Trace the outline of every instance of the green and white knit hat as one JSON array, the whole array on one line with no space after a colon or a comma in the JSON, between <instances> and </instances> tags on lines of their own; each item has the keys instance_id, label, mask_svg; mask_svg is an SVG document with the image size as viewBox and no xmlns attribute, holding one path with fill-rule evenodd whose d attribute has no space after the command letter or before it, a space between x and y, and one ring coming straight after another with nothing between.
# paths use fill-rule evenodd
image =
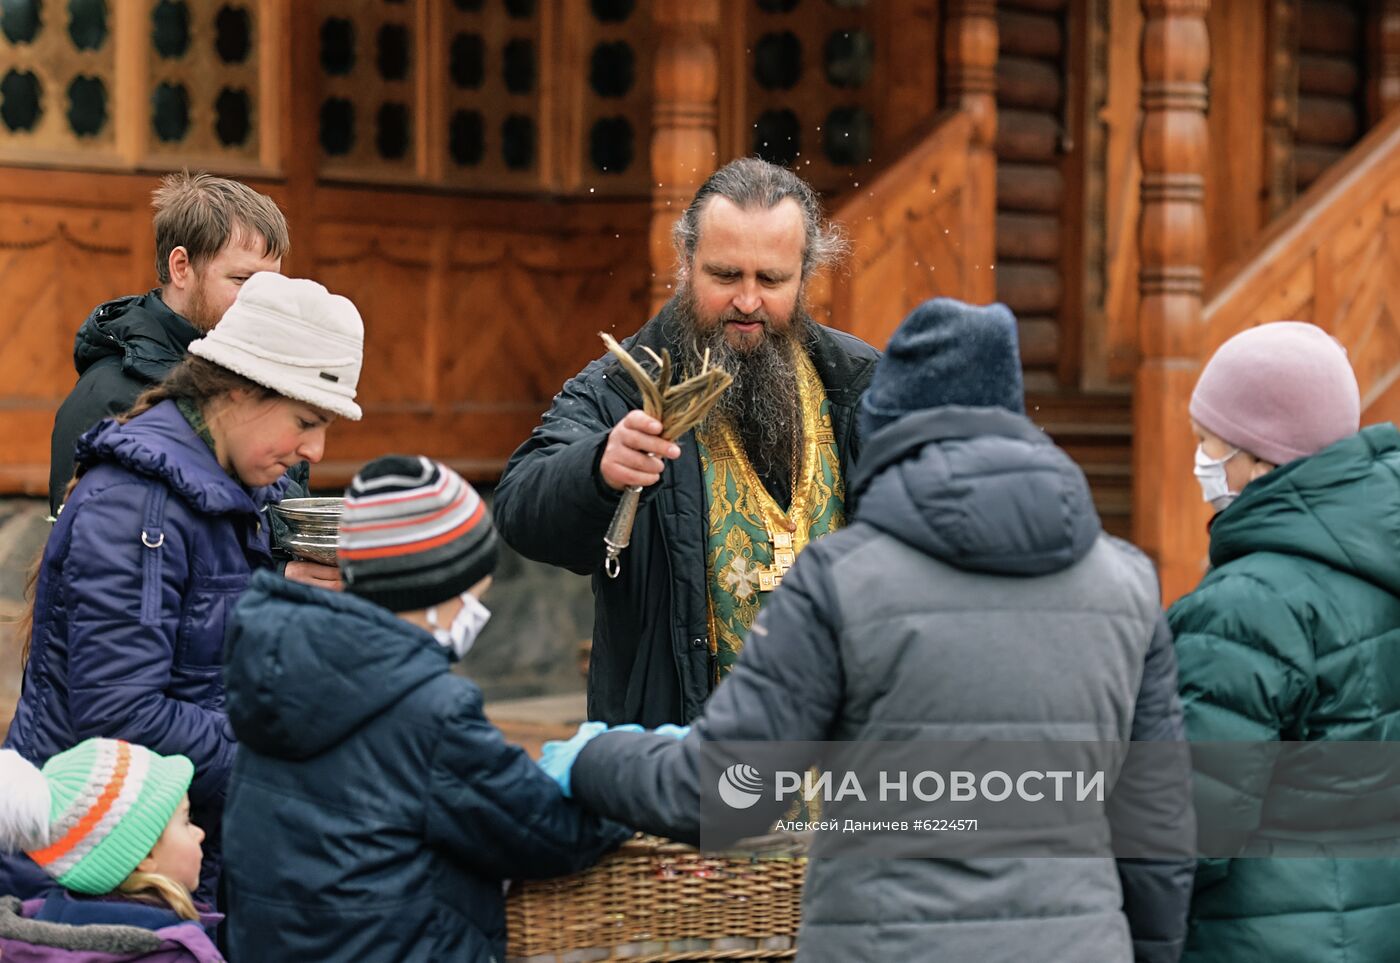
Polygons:
<instances>
[{"instance_id":1,"label":"green and white knit hat","mask_svg":"<svg viewBox=\"0 0 1400 963\"><path fill-rule=\"evenodd\" d=\"M10 749L0 753L0 850L25 852L66 890L101 896L116 889L152 851L190 786L194 765L184 756L163 757L143 747L114 739L92 738L47 760L41 771Z\"/></svg>"}]
</instances>

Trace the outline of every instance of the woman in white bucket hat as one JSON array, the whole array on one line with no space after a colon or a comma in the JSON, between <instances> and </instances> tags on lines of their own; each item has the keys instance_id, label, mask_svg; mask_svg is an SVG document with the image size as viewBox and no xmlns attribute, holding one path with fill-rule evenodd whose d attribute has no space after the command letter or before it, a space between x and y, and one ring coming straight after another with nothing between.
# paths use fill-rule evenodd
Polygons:
<instances>
[{"instance_id":1,"label":"woman in white bucket hat","mask_svg":"<svg viewBox=\"0 0 1400 963\"><path fill-rule=\"evenodd\" d=\"M236 745L225 715L221 660L225 621L255 569L274 566L262 506L280 499L290 465L321 460L328 426L338 417L361 418L354 400L363 354L363 322L353 304L315 282L263 272L250 277L216 328L189 346L189 356L123 416L103 421L85 434L77 445L77 475L45 548L36 578L22 695L5 745L37 765L89 736L124 739L165 755L185 755L196 767L190 794L194 819L207 834L200 899L210 902L219 868L219 818ZM25 857L0 862L0 892L29 898L45 887L45 877Z\"/></svg>"}]
</instances>

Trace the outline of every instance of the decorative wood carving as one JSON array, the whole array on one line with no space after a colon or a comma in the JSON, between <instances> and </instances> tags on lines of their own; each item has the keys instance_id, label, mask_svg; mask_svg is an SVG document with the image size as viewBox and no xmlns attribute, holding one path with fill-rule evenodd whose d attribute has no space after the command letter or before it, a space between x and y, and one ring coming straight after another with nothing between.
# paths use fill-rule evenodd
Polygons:
<instances>
[{"instance_id":1,"label":"decorative wood carving","mask_svg":"<svg viewBox=\"0 0 1400 963\"><path fill-rule=\"evenodd\" d=\"M599 353L597 330L628 336L648 317L647 203L545 202L468 199L389 189L321 187L309 207L291 205L293 252L301 252L296 273L315 278L355 301L365 319L368 348L360 387L365 419L332 428L326 460L312 474L316 486L340 486L363 461L390 450L420 451L441 458L476 479L494 479L511 452L528 434L563 382ZM11 170L0 181L0 330L7 348L0 356L0 438L0 491L46 492L51 428L55 409L75 381L72 363L73 333L95 305L114 296L147 290L153 285L149 195L156 180L150 176Z\"/></svg>"},{"instance_id":2,"label":"decorative wood carving","mask_svg":"<svg viewBox=\"0 0 1400 963\"><path fill-rule=\"evenodd\" d=\"M1135 383L1134 426L1134 541L1156 559L1167 599L1193 588L1202 572L1198 532L1206 522L1200 499L1181 482L1190 482L1193 442L1186 413L1201 354L1202 267L1206 253L1204 185L1208 145L1206 73L1211 59L1206 19L1210 0L1142 0L1142 127L1140 141L1142 180L1138 243L1140 255L1139 345L1142 356Z\"/></svg>"},{"instance_id":3,"label":"decorative wood carving","mask_svg":"<svg viewBox=\"0 0 1400 963\"><path fill-rule=\"evenodd\" d=\"M160 167L216 166L224 170L250 172L273 168L276 164L275 144L263 145L264 131L276 115L280 92L274 83L275 75L264 70L263 57L274 57L282 40L276 28L275 0L225 4L205 1L183 4L189 15L187 43L163 48L152 40L155 4L131 2L123 6L143 8L144 16L131 23L119 22L118 29L137 34L118 38L145 55L144 78L129 72L119 79L141 87L133 100L140 110L139 116L122 120L143 133L145 163ZM177 106L182 98L187 106L183 111Z\"/></svg>"},{"instance_id":4,"label":"decorative wood carving","mask_svg":"<svg viewBox=\"0 0 1400 963\"><path fill-rule=\"evenodd\" d=\"M738 89L728 92L735 109L725 111L733 155L756 155L792 168L818 190L828 194L850 190L854 182L868 180L871 159L883 160L879 147L892 143L883 125L887 114L882 96L890 95L910 104L910 86L930 74L929 46L924 47L925 62L910 66L910 42L936 43L929 30L933 12L923 0L907 13L910 35L887 47L881 44L884 29L901 29L899 15L911 0L809 4L772 3L761 0L728 0L725 42L737 46L729 77ZM937 90L928 84L914 113L900 119L902 129L923 131L936 112ZM907 67L905 77L894 76L892 53Z\"/></svg>"},{"instance_id":5,"label":"decorative wood carving","mask_svg":"<svg viewBox=\"0 0 1400 963\"><path fill-rule=\"evenodd\" d=\"M31 157L43 162L70 162L79 157L84 163L109 164L120 163L117 131L131 119L117 116L118 84L116 65L116 41L112 35L116 16L104 7L83 11L90 22L79 46L65 26L69 21L67 0L40 0L5 10L5 30L0 32L0 80L4 85L4 113L0 120L0 159ZM71 96L75 89L86 108L81 111L84 120L75 127L68 116Z\"/></svg>"},{"instance_id":6,"label":"decorative wood carving","mask_svg":"<svg viewBox=\"0 0 1400 963\"><path fill-rule=\"evenodd\" d=\"M1205 336L1200 355L1203 359L1230 336L1254 324L1287 319L1308 320L1325 328L1347 347L1362 393L1362 424L1400 419L1400 393L1394 389L1400 378L1400 115L1392 114L1357 145L1344 161L1327 172L1314 187L1316 201L1278 221L1258 240L1255 255L1218 284L1204 309Z\"/></svg>"},{"instance_id":7,"label":"decorative wood carving","mask_svg":"<svg viewBox=\"0 0 1400 963\"><path fill-rule=\"evenodd\" d=\"M653 180L650 249L652 308L657 308L672 295L676 259L671 238L672 227L697 188L718 166L718 134L719 54L717 36L719 24L719 0L655 0L651 14L658 37L654 62L651 166Z\"/></svg>"},{"instance_id":8,"label":"decorative wood carving","mask_svg":"<svg viewBox=\"0 0 1400 963\"><path fill-rule=\"evenodd\" d=\"M112 279L117 278L124 294L131 254L133 213L88 201L69 203L57 198L45 203L21 202L15 196L0 196L0 334L6 346L0 357L0 384L4 385L0 406L0 437L7 439L0 457L0 490L47 491L50 435L55 408L73 382L73 335L95 305L113 296Z\"/></svg>"}]
</instances>

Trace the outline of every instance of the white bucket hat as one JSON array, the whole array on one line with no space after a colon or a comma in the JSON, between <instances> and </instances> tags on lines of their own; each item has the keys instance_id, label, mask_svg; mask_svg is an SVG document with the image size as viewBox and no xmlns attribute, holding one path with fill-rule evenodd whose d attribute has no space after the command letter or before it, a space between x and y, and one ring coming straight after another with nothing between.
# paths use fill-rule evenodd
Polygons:
<instances>
[{"instance_id":1,"label":"white bucket hat","mask_svg":"<svg viewBox=\"0 0 1400 963\"><path fill-rule=\"evenodd\" d=\"M282 395L356 421L363 415L354 399L363 356L364 327L359 312L347 298L330 293L322 284L306 279L289 278L273 272L257 272L244 283L236 299L213 330L189 345L189 352L243 376Z\"/></svg>"}]
</instances>

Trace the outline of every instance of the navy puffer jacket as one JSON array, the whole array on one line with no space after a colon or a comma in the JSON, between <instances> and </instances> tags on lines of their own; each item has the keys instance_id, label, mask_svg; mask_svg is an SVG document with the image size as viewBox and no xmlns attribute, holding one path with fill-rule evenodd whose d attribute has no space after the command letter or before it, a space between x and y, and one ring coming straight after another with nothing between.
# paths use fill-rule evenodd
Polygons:
<instances>
[{"instance_id":1,"label":"navy puffer jacket","mask_svg":"<svg viewBox=\"0 0 1400 963\"><path fill-rule=\"evenodd\" d=\"M521 748L510 744L485 716L479 687L451 670L449 653L431 635L372 602L258 573L233 616L226 654L230 717L241 742L228 802L227 831L230 959L237 963L299 963L313 961L487 963L505 958L505 905L501 880L551 877L581 871L630 835L628 829L600 820L569 801Z\"/></svg>"},{"instance_id":2,"label":"navy puffer jacket","mask_svg":"<svg viewBox=\"0 0 1400 963\"><path fill-rule=\"evenodd\" d=\"M262 505L279 498L285 481L252 491L230 477L170 400L122 425L106 419L79 440L78 459L87 469L49 535L36 588L34 629L21 698L5 744L36 764L94 735L124 739L164 755L181 753L193 761L196 773L190 793L195 819L207 832L203 895L218 872L218 821L236 746L225 712L221 661L226 619L255 569L272 567L268 538L259 512ZM32 895L32 884L6 879L6 866L0 866L0 889L22 896ZM11 860L10 873L23 871Z\"/></svg>"}]
</instances>

